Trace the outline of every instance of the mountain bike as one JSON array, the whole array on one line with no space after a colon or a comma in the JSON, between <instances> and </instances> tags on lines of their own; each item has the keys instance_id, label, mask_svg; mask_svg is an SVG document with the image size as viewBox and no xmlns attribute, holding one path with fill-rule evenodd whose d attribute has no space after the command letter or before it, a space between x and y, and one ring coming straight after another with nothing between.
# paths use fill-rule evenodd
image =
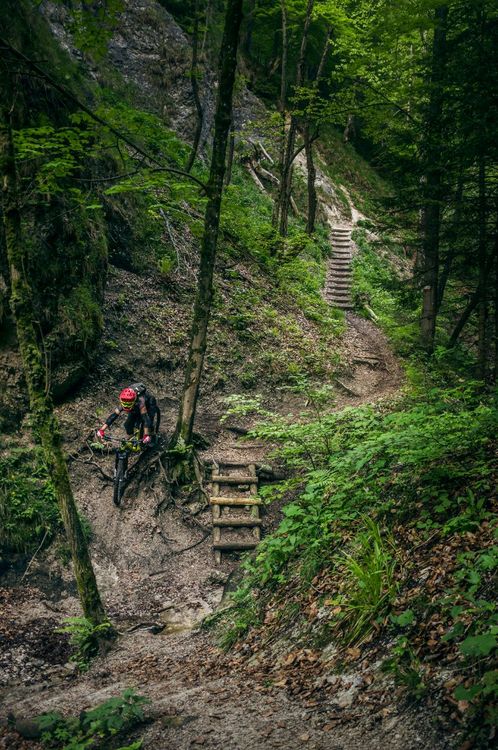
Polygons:
<instances>
[{"instance_id":1,"label":"mountain bike","mask_svg":"<svg viewBox=\"0 0 498 750\"><path fill-rule=\"evenodd\" d=\"M140 454L144 451L143 436L143 425L136 428L132 435L120 438L116 438L110 435L105 435L104 439L109 442L113 442L118 444L115 450L115 460L114 477L113 500L114 504L119 508L125 490L128 479L129 457L133 454ZM152 447L156 447L160 442L159 430L161 414L157 405L152 420L153 424L152 437L152 442L147 444L147 448Z\"/></svg>"},{"instance_id":2,"label":"mountain bike","mask_svg":"<svg viewBox=\"0 0 498 750\"><path fill-rule=\"evenodd\" d=\"M143 440L140 436L140 431L138 428L132 436L128 436L121 438L115 438L109 435L105 435L104 439L108 442L118 443L115 452L114 484L113 489L113 502L119 508L125 490L128 477L129 456L135 453L141 453L143 446Z\"/></svg>"}]
</instances>

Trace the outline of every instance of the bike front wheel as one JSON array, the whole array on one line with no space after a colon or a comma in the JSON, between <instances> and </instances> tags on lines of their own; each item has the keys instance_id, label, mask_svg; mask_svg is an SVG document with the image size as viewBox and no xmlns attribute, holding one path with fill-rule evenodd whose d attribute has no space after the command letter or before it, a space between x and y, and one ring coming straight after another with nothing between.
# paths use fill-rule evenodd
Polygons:
<instances>
[{"instance_id":1,"label":"bike front wheel","mask_svg":"<svg viewBox=\"0 0 498 750\"><path fill-rule=\"evenodd\" d=\"M122 459L120 459L117 464L116 469L114 480L114 485L113 500L114 504L118 507L121 505L121 501L124 493L126 481L126 470L125 461Z\"/></svg>"}]
</instances>

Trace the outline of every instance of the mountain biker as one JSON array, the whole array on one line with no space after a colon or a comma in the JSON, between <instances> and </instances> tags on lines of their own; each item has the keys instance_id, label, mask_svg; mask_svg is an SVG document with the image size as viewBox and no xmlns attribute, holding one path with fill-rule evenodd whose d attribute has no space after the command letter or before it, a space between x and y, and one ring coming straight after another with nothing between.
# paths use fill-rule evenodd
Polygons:
<instances>
[{"instance_id":1,"label":"mountain biker","mask_svg":"<svg viewBox=\"0 0 498 750\"><path fill-rule=\"evenodd\" d=\"M132 435L135 429L140 426L143 426L143 437L142 441L144 445L151 444L153 435L153 423L158 409L155 397L149 393L143 383L135 383L123 389L119 396L119 406L111 413L97 433L99 440L103 442L105 438L105 433L119 417L123 411L128 415L124 423L124 427L128 435Z\"/></svg>"}]
</instances>

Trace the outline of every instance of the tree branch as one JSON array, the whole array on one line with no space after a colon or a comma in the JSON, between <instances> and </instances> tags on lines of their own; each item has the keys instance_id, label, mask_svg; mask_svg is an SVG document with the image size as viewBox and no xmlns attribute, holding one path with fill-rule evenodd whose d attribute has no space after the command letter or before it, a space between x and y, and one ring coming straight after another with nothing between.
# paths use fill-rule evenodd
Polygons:
<instances>
[{"instance_id":1,"label":"tree branch","mask_svg":"<svg viewBox=\"0 0 498 750\"><path fill-rule=\"evenodd\" d=\"M24 62L27 66L41 77L64 97L75 104L93 120L106 128L118 138L132 148L146 159L159 166L161 170L170 172L174 174L180 175L191 180L200 186L203 190L207 192L207 187L202 181L185 171L170 167L165 166L157 159L119 130L98 115L73 94L70 90L56 81L29 58L15 48L7 41L2 37L0 37L0 43L15 56Z\"/></svg>"}]
</instances>

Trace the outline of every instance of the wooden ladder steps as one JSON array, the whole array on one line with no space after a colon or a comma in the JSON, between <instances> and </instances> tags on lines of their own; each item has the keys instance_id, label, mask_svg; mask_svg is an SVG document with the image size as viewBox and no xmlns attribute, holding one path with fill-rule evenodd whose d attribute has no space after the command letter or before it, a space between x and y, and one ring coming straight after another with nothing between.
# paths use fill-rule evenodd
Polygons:
<instances>
[{"instance_id":1,"label":"wooden ladder steps","mask_svg":"<svg viewBox=\"0 0 498 750\"><path fill-rule=\"evenodd\" d=\"M237 497L210 496L210 505L231 506L258 506L262 503L260 501L257 497L251 496L245 497L241 496Z\"/></svg>"},{"instance_id":2,"label":"wooden ladder steps","mask_svg":"<svg viewBox=\"0 0 498 750\"><path fill-rule=\"evenodd\" d=\"M217 519L213 519L213 527L228 528L249 528L263 525L262 524L262 520L259 518L248 518L225 517Z\"/></svg>"},{"instance_id":3,"label":"wooden ladder steps","mask_svg":"<svg viewBox=\"0 0 498 750\"><path fill-rule=\"evenodd\" d=\"M243 485L257 483L257 477L254 475L220 475L214 474L212 477L212 482L220 484L238 484Z\"/></svg>"},{"instance_id":4,"label":"wooden ladder steps","mask_svg":"<svg viewBox=\"0 0 498 750\"><path fill-rule=\"evenodd\" d=\"M332 253L328 265L327 281L325 289L325 300L332 305L347 310L353 307L350 293L352 277L351 270L352 255L351 252L351 231L348 227L340 226L332 227L331 234L331 243Z\"/></svg>"},{"instance_id":5,"label":"wooden ladder steps","mask_svg":"<svg viewBox=\"0 0 498 750\"><path fill-rule=\"evenodd\" d=\"M213 546L216 564L221 564L222 552L251 550L255 548L260 540L262 523L259 513L261 502L257 496L258 480L255 463L250 464L239 462L229 461L225 463L217 461L213 470L210 503L212 510ZM249 537L233 539L222 538L222 532L227 529L249 533ZM230 516L221 509L227 510L232 507L237 509L237 515ZM243 492L248 485L250 494L236 494ZM230 474L230 469L239 473ZM225 494L220 490L226 487Z\"/></svg>"}]
</instances>

